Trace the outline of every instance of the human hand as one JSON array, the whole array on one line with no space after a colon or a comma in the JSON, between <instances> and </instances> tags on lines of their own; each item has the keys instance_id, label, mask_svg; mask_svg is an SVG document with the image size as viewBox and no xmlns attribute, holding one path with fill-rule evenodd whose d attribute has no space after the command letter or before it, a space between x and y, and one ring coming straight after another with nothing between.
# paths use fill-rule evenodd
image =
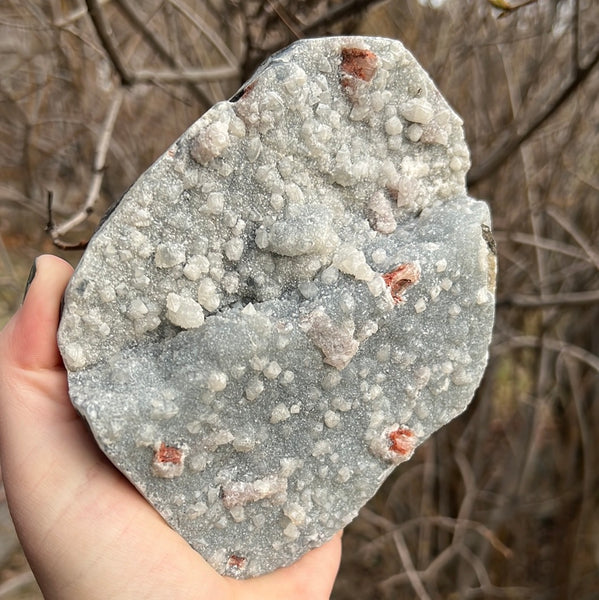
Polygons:
<instances>
[{"instance_id":1,"label":"human hand","mask_svg":"<svg viewBox=\"0 0 599 600\"><path fill-rule=\"evenodd\" d=\"M56 343L60 300L73 269L64 261L52 256L41 256L36 261L37 271L22 306L0 334L0 461L7 499L19 538L45 598L65 600L123 599L248 600L256 599L315 600L329 598L339 564L341 552L340 534L319 548L311 551L293 565L254 579L239 581L220 576L174 531L103 455L69 401L66 374Z\"/></svg>"}]
</instances>

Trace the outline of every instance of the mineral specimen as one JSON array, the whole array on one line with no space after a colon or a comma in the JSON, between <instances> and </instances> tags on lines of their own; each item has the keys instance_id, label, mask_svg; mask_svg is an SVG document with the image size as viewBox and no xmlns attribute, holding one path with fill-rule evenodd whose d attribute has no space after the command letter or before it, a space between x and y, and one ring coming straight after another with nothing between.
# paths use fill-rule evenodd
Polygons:
<instances>
[{"instance_id":1,"label":"mineral specimen","mask_svg":"<svg viewBox=\"0 0 599 600\"><path fill-rule=\"evenodd\" d=\"M418 444L466 408L483 373L493 320L495 263L487 205L466 197L465 176L470 161L460 122L422 69L397 40L341 37L300 41L271 58L231 100L218 103L186 131L132 187L92 239L66 292L59 337L73 403L89 424L100 447L178 532L220 572L240 578L258 575L290 563L349 522L396 465L410 458Z\"/></svg>"}]
</instances>

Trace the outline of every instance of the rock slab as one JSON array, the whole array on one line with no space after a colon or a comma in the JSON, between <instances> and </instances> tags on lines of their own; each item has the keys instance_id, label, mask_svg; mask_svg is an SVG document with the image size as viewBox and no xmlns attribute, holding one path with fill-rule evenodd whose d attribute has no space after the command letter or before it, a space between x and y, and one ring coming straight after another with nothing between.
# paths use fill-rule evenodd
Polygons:
<instances>
[{"instance_id":1,"label":"rock slab","mask_svg":"<svg viewBox=\"0 0 599 600\"><path fill-rule=\"evenodd\" d=\"M71 400L89 424L100 447L178 532L219 572L236 577L255 576L289 564L351 521L396 465L408 459L420 443L467 407L486 365L494 312L495 258L487 205L466 197L465 176L470 161L460 121L409 52L397 40L343 37L300 41L272 57L233 98L217 104L199 119L137 180L92 239L67 289L58 340L68 373Z\"/></svg>"}]
</instances>

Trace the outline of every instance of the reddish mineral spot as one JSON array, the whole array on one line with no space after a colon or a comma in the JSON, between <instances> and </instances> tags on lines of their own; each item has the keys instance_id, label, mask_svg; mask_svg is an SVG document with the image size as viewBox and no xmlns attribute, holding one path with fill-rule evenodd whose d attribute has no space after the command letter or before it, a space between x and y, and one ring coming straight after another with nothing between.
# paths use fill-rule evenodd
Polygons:
<instances>
[{"instance_id":1,"label":"reddish mineral spot","mask_svg":"<svg viewBox=\"0 0 599 600\"><path fill-rule=\"evenodd\" d=\"M165 463L180 464L182 461L182 451L174 447L167 446L162 442L154 457L154 462L159 463Z\"/></svg>"},{"instance_id":2,"label":"reddish mineral spot","mask_svg":"<svg viewBox=\"0 0 599 600\"><path fill-rule=\"evenodd\" d=\"M246 562L246 558L235 555L231 555L228 561L228 566L232 568L241 569L245 567Z\"/></svg>"},{"instance_id":3,"label":"reddish mineral spot","mask_svg":"<svg viewBox=\"0 0 599 600\"><path fill-rule=\"evenodd\" d=\"M415 443L414 434L410 429L400 427L400 428L390 432L388 436L390 441L389 449L394 452L404 456L411 454L414 448Z\"/></svg>"},{"instance_id":4,"label":"reddish mineral spot","mask_svg":"<svg viewBox=\"0 0 599 600\"><path fill-rule=\"evenodd\" d=\"M256 82L254 81L247 85L243 91L241 98L246 98L251 92L255 86L256 84Z\"/></svg>"},{"instance_id":5,"label":"reddish mineral spot","mask_svg":"<svg viewBox=\"0 0 599 600\"><path fill-rule=\"evenodd\" d=\"M367 82L371 81L376 71L377 65L377 55L370 51L358 48L343 48L341 54L342 55L341 70L347 74ZM350 82L341 82L346 86Z\"/></svg>"},{"instance_id":6,"label":"reddish mineral spot","mask_svg":"<svg viewBox=\"0 0 599 600\"><path fill-rule=\"evenodd\" d=\"M393 270L382 275L383 279L390 290L391 295L395 304L405 301L401 294L410 286L419 281L420 277L420 270L417 264L411 263L405 263L400 265Z\"/></svg>"}]
</instances>

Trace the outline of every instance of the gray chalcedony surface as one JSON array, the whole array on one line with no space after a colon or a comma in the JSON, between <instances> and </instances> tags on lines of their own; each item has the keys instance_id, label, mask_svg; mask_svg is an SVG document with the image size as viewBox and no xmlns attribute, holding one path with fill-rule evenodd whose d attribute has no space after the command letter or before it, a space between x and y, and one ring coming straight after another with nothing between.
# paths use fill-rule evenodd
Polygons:
<instances>
[{"instance_id":1,"label":"gray chalcedony surface","mask_svg":"<svg viewBox=\"0 0 599 600\"><path fill-rule=\"evenodd\" d=\"M493 320L495 260L487 205L466 197L464 180L470 161L460 122L412 56L396 40L345 37L301 41L271 58L233 99L214 106L185 132L138 180L94 236L67 290L59 335L73 403L89 423L100 447L172 525L220 572L239 577L254 576L290 563L349 522L397 464L406 460L429 435L465 409L484 371Z\"/></svg>"}]
</instances>

